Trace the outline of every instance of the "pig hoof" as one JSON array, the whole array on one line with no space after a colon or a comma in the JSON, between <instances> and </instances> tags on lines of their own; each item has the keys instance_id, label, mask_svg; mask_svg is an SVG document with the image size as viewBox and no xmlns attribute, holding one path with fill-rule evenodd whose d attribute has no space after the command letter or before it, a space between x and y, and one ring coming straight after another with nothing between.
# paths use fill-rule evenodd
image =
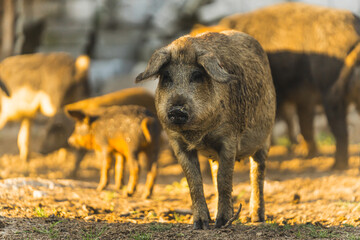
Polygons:
<instances>
[{"instance_id":1,"label":"pig hoof","mask_svg":"<svg viewBox=\"0 0 360 240\"><path fill-rule=\"evenodd\" d=\"M151 194L149 193L145 193L147 194L143 194L142 198L145 199L150 199L151 198Z\"/></svg>"},{"instance_id":2,"label":"pig hoof","mask_svg":"<svg viewBox=\"0 0 360 240\"><path fill-rule=\"evenodd\" d=\"M127 196L130 197L134 194L130 192L127 192Z\"/></svg>"},{"instance_id":3,"label":"pig hoof","mask_svg":"<svg viewBox=\"0 0 360 240\"><path fill-rule=\"evenodd\" d=\"M228 221L229 220L224 218L226 217L219 217L218 219L217 217L215 224L215 228L220 228L225 225Z\"/></svg>"},{"instance_id":4,"label":"pig hoof","mask_svg":"<svg viewBox=\"0 0 360 240\"><path fill-rule=\"evenodd\" d=\"M96 190L98 191L102 191L104 188L104 186L98 186Z\"/></svg>"},{"instance_id":5,"label":"pig hoof","mask_svg":"<svg viewBox=\"0 0 360 240\"><path fill-rule=\"evenodd\" d=\"M319 156L319 153L316 151L312 151L308 153L306 157L308 159L313 158Z\"/></svg>"},{"instance_id":6,"label":"pig hoof","mask_svg":"<svg viewBox=\"0 0 360 240\"><path fill-rule=\"evenodd\" d=\"M197 220L199 221L194 221L193 228L194 230L205 229L205 230L209 229L209 221Z\"/></svg>"}]
</instances>

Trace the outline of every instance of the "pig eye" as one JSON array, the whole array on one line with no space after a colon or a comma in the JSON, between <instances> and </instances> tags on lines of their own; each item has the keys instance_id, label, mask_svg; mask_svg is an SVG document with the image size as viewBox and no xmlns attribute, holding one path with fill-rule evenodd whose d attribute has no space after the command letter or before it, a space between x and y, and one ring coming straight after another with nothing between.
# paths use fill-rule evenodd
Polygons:
<instances>
[{"instance_id":1,"label":"pig eye","mask_svg":"<svg viewBox=\"0 0 360 240\"><path fill-rule=\"evenodd\" d=\"M170 76L169 72L166 71L162 73L160 77L160 82L162 86L170 86L172 83L173 82Z\"/></svg>"},{"instance_id":2,"label":"pig eye","mask_svg":"<svg viewBox=\"0 0 360 240\"><path fill-rule=\"evenodd\" d=\"M204 76L202 72L198 71L194 71L191 76L190 81L192 83L202 83L204 80Z\"/></svg>"}]
</instances>

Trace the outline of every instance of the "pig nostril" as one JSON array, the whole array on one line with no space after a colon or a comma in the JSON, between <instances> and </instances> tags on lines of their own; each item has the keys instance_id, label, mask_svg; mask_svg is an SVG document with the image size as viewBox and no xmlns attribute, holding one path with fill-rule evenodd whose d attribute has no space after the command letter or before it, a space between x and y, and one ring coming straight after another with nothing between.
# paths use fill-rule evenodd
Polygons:
<instances>
[{"instance_id":1,"label":"pig nostril","mask_svg":"<svg viewBox=\"0 0 360 240\"><path fill-rule=\"evenodd\" d=\"M170 121L171 122L175 124L185 124L187 121L189 117L187 112L186 111L183 107L174 107L173 109L168 112L168 118Z\"/></svg>"}]
</instances>

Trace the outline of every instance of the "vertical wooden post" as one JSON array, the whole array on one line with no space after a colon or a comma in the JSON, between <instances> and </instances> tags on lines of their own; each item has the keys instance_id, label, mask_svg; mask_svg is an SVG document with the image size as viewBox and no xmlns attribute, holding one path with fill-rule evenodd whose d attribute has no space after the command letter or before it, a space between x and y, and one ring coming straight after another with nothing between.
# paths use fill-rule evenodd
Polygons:
<instances>
[{"instance_id":1,"label":"vertical wooden post","mask_svg":"<svg viewBox=\"0 0 360 240\"><path fill-rule=\"evenodd\" d=\"M3 14L2 35L1 57L1 59L2 59L12 55L13 51L14 41L14 28L15 16L14 1L12 0L3 0L4 14Z\"/></svg>"}]
</instances>

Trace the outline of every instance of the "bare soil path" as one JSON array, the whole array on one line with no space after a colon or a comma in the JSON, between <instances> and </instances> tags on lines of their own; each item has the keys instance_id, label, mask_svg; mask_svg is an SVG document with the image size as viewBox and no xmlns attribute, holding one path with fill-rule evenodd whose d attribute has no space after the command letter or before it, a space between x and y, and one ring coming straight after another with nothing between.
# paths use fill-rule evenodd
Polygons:
<instances>
[{"instance_id":1,"label":"bare soil path","mask_svg":"<svg viewBox=\"0 0 360 240\"><path fill-rule=\"evenodd\" d=\"M1 153L11 152L0 157L0 239L208 239L360 239L360 145L352 145L349 171L328 171L334 160L331 156L335 146L321 146L322 156L311 159L302 159L298 153L288 157L285 147L279 146L272 147L267 167L265 190L266 212L266 224L250 224L248 210L250 190L247 160L236 164L233 195L235 211L241 202L243 206L239 219L235 221L231 227L224 229L213 229L205 231L192 230L191 202L186 181L183 176L180 166L176 164L170 164L164 160L160 164L159 174L152 199L148 200L141 199L141 192L144 186L144 175L134 197L125 197L122 191L114 191L112 183L105 191L97 192L96 188L99 177L99 164L93 154L88 154L83 162L77 179L69 179L69 174L74 163L74 153L61 150L46 156L32 153L30 162L27 168L19 159L13 146L16 139L4 138L2 134L0 138ZM203 165L205 193L212 218L214 219L215 198L210 176Z\"/></svg>"}]
</instances>

